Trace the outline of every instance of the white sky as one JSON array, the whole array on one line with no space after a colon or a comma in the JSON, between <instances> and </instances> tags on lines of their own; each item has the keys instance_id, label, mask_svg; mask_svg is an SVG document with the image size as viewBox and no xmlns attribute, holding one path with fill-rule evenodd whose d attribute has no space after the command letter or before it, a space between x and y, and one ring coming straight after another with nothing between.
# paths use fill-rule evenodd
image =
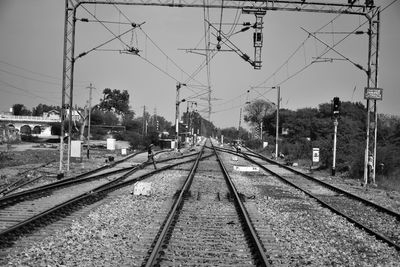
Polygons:
<instances>
[{"instance_id":1,"label":"white sky","mask_svg":"<svg viewBox=\"0 0 400 267\"><path fill-rule=\"evenodd\" d=\"M276 91L268 89L259 89L246 93L250 86L272 87L280 83L283 108L296 109L306 107L316 107L321 103L330 102L336 95L343 101L360 101L364 103L363 92L366 82L366 74L347 61L339 60L326 63L315 63L301 73L286 81L281 83L307 64L323 51L324 45L307 34L301 27L312 32L332 20L337 15L284 12L268 12L264 18L264 44L262 52L262 70L255 70L234 52L219 52L211 62L212 97L219 100L213 101L211 120L218 127L238 126L240 109L246 102L262 95L266 98L276 103ZM131 6L120 6L121 11L132 21L143 24L142 31L138 29L122 37L126 44L138 47L143 58L114 51L94 51L77 60L75 66L75 80L74 103L83 106L88 98L88 87L90 82L97 88L93 95L94 103L98 103L104 88L128 90L131 100L130 105L140 117L144 106L152 115L155 111L170 121L174 120L175 112L176 80L190 84L207 84L205 68L191 81L187 81L187 74L192 74L204 60L204 56L185 52L181 48L204 48L203 9ZM61 92L63 45L64 0L0 0L0 110L5 111L17 102L31 108L40 103L61 105ZM384 100L378 104L378 113L399 115L400 86L400 5L398 1L381 13L381 32L379 66L379 87L384 88ZM99 23L77 22L76 56L114 37ZM335 48L341 53L366 69L367 61L367 35L351 35ZM361 17L341 15L321 31L328 32L350 32L366 21ZM114 6L91 5L85 7L100 20L127 22ZM230 40L253 59L254 51L251 30L231 36ZM181 88L181 98L189 98L205 92L197 87L190 86ZM317 34L318 38L331 45L343 38L345 34ZM237 11L223 9L223 23L233 23ZM210 12L212 24L219 28L221 9L216 9ZM116 35L128 29L128 25L106 24ZM113 41L101 49L122 50L126 47L118 41ZM256 21L253 15L240 14L239 23ZM278 69L304 40L306 44L278 71ZM94 19L82 7L78 12L78 18ZM208 108L206 101L195 97L199 110ZM392 2L383 0L374 2L382 7ZM148 35L169 59L156 48L144 34ZM323 57L342 58L337 54L331 52ZM222 25L224 33L230 31L231 25ZM216 37L211 35L211 43L216 44ZM181 106L181 112L188 106L184 103ZM243 27L238 24L236 31ZM155 68L149 61L161 69ZM364 25L361 30L368 29ZM202 113L206 119L208 114Z\"/></svg>"}]
</instances>

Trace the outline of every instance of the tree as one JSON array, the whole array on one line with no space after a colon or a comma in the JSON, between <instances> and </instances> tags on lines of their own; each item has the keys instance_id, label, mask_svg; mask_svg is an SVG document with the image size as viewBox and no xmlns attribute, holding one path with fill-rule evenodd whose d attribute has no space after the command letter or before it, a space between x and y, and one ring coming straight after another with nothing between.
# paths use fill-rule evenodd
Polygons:
<instances>
[{"instance_id":1,"label":"tree","mask_svg":"<svg viewBox=\"0 0 400 267\"><path fill-rule=\"evenodd\" d=\"M231 127L227 128L221 129L221 133L224 137L224 139L228 142L232 141L238 138L238 129L234 127Z\"/></svg>"},{"instance_id":2,"label":"tree","mask_svg":"<svg viewBox=\"0 0 400 267\"><path fill-rule=\"evenodd\" d=\"M42 116L44 112L48 112L52 110L55 110L59 111L62 109L58 106L49 105L43 104L38 104L37 106L32 109L32 115L35 116Z\"/></svg>"},{"instance_id":3,"label":"tree","mask_svg":"<svg viewBox=\"0 0 400 267\"><path fill-rule=\"evenodd\" d=\"M252 103L246 106L244 110L244 121L248 123L253 126L257 126L261 128L262 127L262 123L267 116L273 113L276 109L273 103L272 102L268 102L262 99L257 99Z\"/></svg>"},{"instance_id":4,"label":"tree","mask_svg":"<svg viewBox=\"0 0 400 267\"><path fill-rule=\"evenodd\" d=\"M99 110L101 109L94 109L92 110L91 117L91 124L94 125L117 125L118 123L118 119L114 113L112 112Z\"/></svg>"},{"instance_id":5,"label":"tree","mask_svg":"<svg viewBox=\"0 0 400 267\"><path fill-rule=\"evenodd\" d=\"M109 88L105 88L103 91L103 97L100 101L99 108L104 111L111 111L120 115L123 115L129 113L129 93L125 90L121 91L117 89L112 90Z\"/></svg>"},{"instance_id":6,"label":"tree","mask_svg":"<svg viewBox=\"0 0 400 267\"><path fill-rule=\"evenodd\" d=\"M13 110L13 115L20 116L29 116L33 113L31 111L26 108L23 104L15 104L12 106Z\"/></svg>"}]
</instances>

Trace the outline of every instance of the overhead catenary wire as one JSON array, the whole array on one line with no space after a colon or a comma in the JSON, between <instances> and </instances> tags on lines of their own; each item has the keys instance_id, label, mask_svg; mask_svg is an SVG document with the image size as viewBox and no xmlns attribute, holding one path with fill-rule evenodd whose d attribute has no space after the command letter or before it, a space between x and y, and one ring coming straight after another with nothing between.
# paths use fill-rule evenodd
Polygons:
<instances>
[{"instance_id":1,"label":"overhead catenary wire","mask_svg":"<svg viewBox=\"0 0 400 267\"><path fill-rule=\"evenodd\" d=\"M129 29L121 34L117 35L114 37L106 41L91 49L78 55L75 59L76 61L76 59L86 55L92 52L97 50L101 47L117 39L118 39L124 35L134 30L135 28ZM131 47L130 49L132 49Z\"/></svg>"},{"instance_id":2,"label":"overhead catenary wire","mask_svg":"<svg viewBox=\"0 0 400 267\"><path fill-rule=\"evenodd\" d=\"M126 46L128 51L131 49L131 46L129 45L121 39L121 37L117 35L110 29L91 12L86 8L83 5L83 7L85 10L87 12L98 22L104 27L116 38L113 39L117 39L121 41L120 42ZM165 71L160 67L155 64L154 63L147 59L147 57L143 57L136 53L137 56L157 69L172 79L177 82L179 82L179 80L171 75ZM121 15L123 16L130 21L122 11L121 10ZM138 25L135 23L133 21L131 25ZM113 5L118 9L116 10L120 10L115 4ZM148 37L146 34L146 38L148 38Z\"/></svg>"},{"instance_id":3,"label":"overhead catenary wire","mask_svg":"<svg viewBox=\"0 0 400 267\"><path fill-rule=\"evenodd\" d=\"M346 39L352 34L356 34L361 27L368 23L368 21L361 23L360 22L358 27L357 27L352 31L347 33L344 38L341 39L333 45L329 47L326 47L325 51L308 64L307 64L302 68L297 71L282 81L278 83L274 82L274 84L278 85L282 85L284 83L302 72L309 67L319 59L329 52L333 51L334 47L335 47ZM265 80L258 85L257 86L263 85L273 77L274 77L279 70L287 63L289 59L285 61L285 62L281 67ZM342 13L341 13L336 16L329 22L323 26L319 28L316 32L318 32L342 15ZM398 0L394 0L388 4L380 10L381 13L395 3ZM351 61L354 64L359 68L362 66ZM306 39L311 38L309 34ZM316 37L315 39L314 37L315 42L317 41ZM297 49L294 51L296 52L299 50ZM295 54L293 53L290 58ZM376 16L376 14L373 15Z\"/></svg>"},{"instance_id":4,"label":"overhead catenary wire","mask_svg":"<svg viewBox=\"0 0 400 267\"><path fill-rule=\"evenodd\" d=\"M302 47L304 50L305 43L309 40L310 36L307 36L297 47L282 64L269 76L262 82L255 86L258 87L266 83L267 82L279 72L298 52ZM317 32L323 29L329 25L330 25L331 22L339 18L342 14L343 13L340 13L335 16L335 17L325 24L316 30ZM316 49L316 55L318 55L318 51Z\"/></svg>"},{"instance_id":5,"label":"overhead catenary wire","mask_svg":"<svg viewBox=\"0 0 400 267\"><path fill-rule=\"evenodd\" d=\"M290 54L287 60L285 60L283 64L279 66L277 70L273 73L266 79L262 82L255 86L256 87L257 87L261 86L267 82L277 74L295 55L301 48L305 49L304 48L305 43L307 42L310 37L311 36L307 36L305 40ZM283 82L277 83L274 80L274 84L279 85L290 79L298 74L303 71L310 66L312 65L315 60L313 60L313 61L294 74L287 77ZM342 15L342 13L340 13L327 23L320 27L317 31L321 30L327 26L333 21L337 19L338 17ZM245 104L242 104L242 105L213 112L215 113L227 111L231 110L236 108L245 106ZM320 55L319 56L318 58L320 58L324 55L330 51L328 50L327 50ZM398 0L395 0L389 4L382 11L387 8L395 2ZM354 31L349 34L353 34ZM305 50L304 52L304 58L305 56ZM360 25L359 29L362 26ZM340 42L343 41L342 39ZM335 44L338 45L339 43ZM363 25L365 24L364 22Z\"/></svg>"},{"instance_id":6,"label":"overhead catenary wire","mask_svg":"<svg viewBox=\"0 0 400 267\"><path fill-rule=\"evenodd\" d=\"M19 77L25 79L34 81L42 83L50 84L55 85L60 85L61 87L61 83L54 82L42 80L37 79L29 77L19 74L11 72L6 70L0 69L0 73L1 72L11 75Z\"/></svg>"},{"instance_id":7,"label":"overhead catenary wire","mask_svg":"<svg viewBox=\"0 0 400 267\"><path fill-rule=\"evenodd\" d=\"M26 93L30 94L30 95L35 97L38 98L52 102L53 101L49 99L39 95L32 93L31 90L25 89L14 85L9 83L2 80L0 80L0 82L8 86L9 87L16 89L20 91L26 92Z\"/></svg>"},{"instance_id":8,"label":"overhead catenary wire","mask_svg":"<svg viewBox=\"0 0 400 267\"><path fill-rule=\"evenodd\" d=\"M356 63L352 60L346 56L339 52L331 46L316 36L312 33L308 31L302 27L300 28L302 29L314 38L318 40L320 42L326 46L326 48L331 48L332 52L333 51L344 59L348 61L358 68L367 72L360 64Z\"/></svg>"},{"instance_id":9,"label":"overhead catenary wire","mask_svg":"<svg viewBox=\"0 0 400 267\"><path fill-rule=\"evenodd\" d=\"M148 39L161 53L166 57L168 61L172 62L180 71L184 73L189 77L191 76L181 67L169 56L161 48L152 38L150 38L149 34L148 34L140 27L139 26L140 31L145 35L147 41ZM115 4L113 4L113 5L120 13L125 19L131 23L133 23L127 15ZM205 85L193 78L189 79L192 80L197 83L203 85Z\"/></svg>"},{"instance_id":10,"label":"overhead catenary wire","mask_svg":"<svg viewBox=\"0 0 400 267\"><path fill-rule=\"evenodd\" d=\"M114 33L110 28L105 25L105 23L104 23L98 19L96 15L95 15L91 12L83 5L82 4L82 8L88 13L99 23L109 32L117 39L119 39L121 43L125 45L128 48L130 48L130 46Z\"/></svg>"},{"instance_id":11,"label":"overhead catenary wire","mask_svg":"<svg viewBox=\"0 0 400 267\"><path fill-rule=\"evenodd\" d=\"M276 86L280 86L281 85L292 78L296 76L308 68L319 59L321 58L336 47L338 45L341 43L351 35L367 23L369 21L365 21L365 22L361 24L357 27L351 32L350 32L344 37L337 42L332 46L328 46L325 51L318 56L312 61L308 64L303 67L285 79L276 84ZM396 1L398 0L393 0Z\"/></svg>"},{"instance_id":12,"label":"overhead catenary wire","mask_svg":"<svg viewBox=\"0 0 400 267\"><path fill-rule=\"evenodd\" d=\"M61 79L62 81L61 77L52 76L47 74L41 73L24 68L10 63L3 60L0 60L0 63L14 68L19 69L32 74L48 78L54 80L60 81L60 83L57 83L57 85L61 85ZM74 84L81 84L91 82L89 81L84 81L80 80L82 81L74 81ZM35 78L31 78L21 75L20 76L20 77L28 79L33 79ZM36 79L37 80L42 82L46 82L47 81ZM49 81L48 83L50 83Z\"/></svg>"}]
</instances>

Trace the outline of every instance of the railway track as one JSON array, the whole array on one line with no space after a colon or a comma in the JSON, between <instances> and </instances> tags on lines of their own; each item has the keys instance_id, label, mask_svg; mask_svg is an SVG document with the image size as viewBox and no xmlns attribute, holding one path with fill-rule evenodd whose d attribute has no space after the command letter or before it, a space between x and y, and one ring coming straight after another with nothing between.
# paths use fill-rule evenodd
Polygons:
<instances>
[{"instance_id":1,"label":"railway track","mask_svg":"<svg viewBox=\"0 0 400 267\"><path fill-rule=\"evenodd\" d=\"M217 153L214 151L215 155L208 160L201 161L199 156L189 173L157 236L154 241L148 257L142 266L267 266L271 263L266 254L238 192Z\"/></svg>"},{"instance_id":2,"label":"railway track","mask_svg":"<svg viewBox=\"0 0 400 267\"><path fill-rule=\"evenodd\" d=\"M0 199L0 247L5 248L10 246L23 234L30 233L38 229L70 214L83 206L93 203L107 196L108 193L117 189L134 183L154 174L194 160L197 153L162 160L157 163L158 167L157 170L145 169L146 166L153 163L145 162L138 165L127 167L126 166L116 167L117 164L127 163L127 158L113 165L114 169L110 171L105 168L101 168L96 171L92 171L82 176L76 177L62 181L7 196ZM137 176L131 176L137 172Z\"/></svg>"},{"instance_id":3,"label":"railway track","mask_svg":"<svg viewBox=\"0 0 400 267\"><path fill-rule=\"evenodd\" d=\"M377 204L334 186L317 179L311 176L269 159L250 150L242 153L244 158L254 164L288 184L300 190L309 196L315 199L321 204L337 214L347 219L348 221L391 246L400 252L400 214Z\"/></svg>"},{"instance_id":4,"label":"railway track","mask_svg":"<svg viewBox=\"0 0 400 267\"><path fill-rule=\"evenodd\" d=\"M14 178L15 182L8 184L5 183L0 185L0 196L4 196L5 195L13 192L19 189L32 184L41 179L50 175L57 176L46 169L55 163L55 161L51 161L34 167L30 167L16 174L16 177Z\"/></svg>"},{"instance_id":5,"label":"railway track","mask_svg":"<svg viewBox=\"0 0 400 267\"><path fill-rule=\"evenodd\" d=\"M156 171L152 166L139 169L120 182L83 193L78 200L71 200L66 206L25 228L35 228L41 231L30 231L33 240L25 243L22 237L8 252L2 252L9 264L23 265L33 259L35 265L54 265L165 266L299 266L307 265L322 266L348 266L358 264L391 264L400 258L396 250L389 247L345 220L343 216L334 214L300 191L265 172L246 173L235 170L235 166L254 165L247 160L253 160L266 167L270 166L255 154L251 156L233 157L225 152L239 155L234 152L218 148L216 154L211 146L204 146L203 154L197 153L157 163ZM151 192L144 196L133 194L137 184L150 186ZM46 229L59 223L61 231L46 236ZM44 228L40 224L59 219L57 222ZM67 226L61 224L63 220L70 220L79 217ZM5 238L0 241L13 242ZM19 235L21 230L13 233Z\"/></svg>"}]
</instances>

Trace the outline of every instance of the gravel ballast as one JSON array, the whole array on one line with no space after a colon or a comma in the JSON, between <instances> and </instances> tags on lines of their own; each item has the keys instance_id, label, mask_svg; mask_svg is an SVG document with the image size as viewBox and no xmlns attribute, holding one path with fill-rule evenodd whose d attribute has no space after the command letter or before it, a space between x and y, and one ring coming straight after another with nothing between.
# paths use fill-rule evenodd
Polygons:
<instances>
[{"instance_id":1,"label":"gravel ballast","mask_svg":"<svg viewBox=\"0 0 400 267\"><path fill-rule=\"evenodd\" d=\"M304 194L286 185L264 172L248 173L233 171L233 165L250 166L241 159L232 162L232 156L225 155L224 160L239 192L245 195L246 199L245 205L251 212L252 219L267 225L277 249L270 255L275 265L303 266L398 266L400 255L397 251L357 228L343 218L332 213ZM179 170L163 172L144 181L152 184L152 192L150 196L139 196L132 194L133 186L113 192L113 199L72 223L70 227L60 230L55 234L23 248L14 250L7 256L8 266L140 266L173 200L173 196L185 178L190 165L185 165Z\"/></svg>"},{"instance_id":2,"label":"gravel ballast","mask_svg":"<svg viewBox=\"0 0 400 267\"><path fill-rule=\"evenodd\" d=\"M275 178L261 171L257 173L241 173L232 171L231 175L239 191L251 199L246 200L246 206L251 210L256 209L258 213L258 219L269 225L274 234L277 246L281 247L280 252L272 258L276 264L296 266L397 266L400 261L400 254L393 248L389 247L363 231L355 227L345 219L320 206L317 202L299 191L281 182ZM225 156L225 162L230 165L230 169L233 170L233 165L246 165L245 161L232 162L230 156Z\"/></svg>"},{"instance_id":3,"label":"gravel ballast","mask_svg":"<svg viewBox=\"0 0 400 267\"><path fill-rule=\"evenodd\" d=\"M152 184L152 194L149 196L133 195L133 187L123 189L115 199L91 212L88 216L73 222L70 227L31 245L20 250L15 250L7 256L8 266L140 266L160 226L173 199L173 195L184 179L184 171L168 171L154 176L145 181Z\"/></svg>"}]
</instances>

